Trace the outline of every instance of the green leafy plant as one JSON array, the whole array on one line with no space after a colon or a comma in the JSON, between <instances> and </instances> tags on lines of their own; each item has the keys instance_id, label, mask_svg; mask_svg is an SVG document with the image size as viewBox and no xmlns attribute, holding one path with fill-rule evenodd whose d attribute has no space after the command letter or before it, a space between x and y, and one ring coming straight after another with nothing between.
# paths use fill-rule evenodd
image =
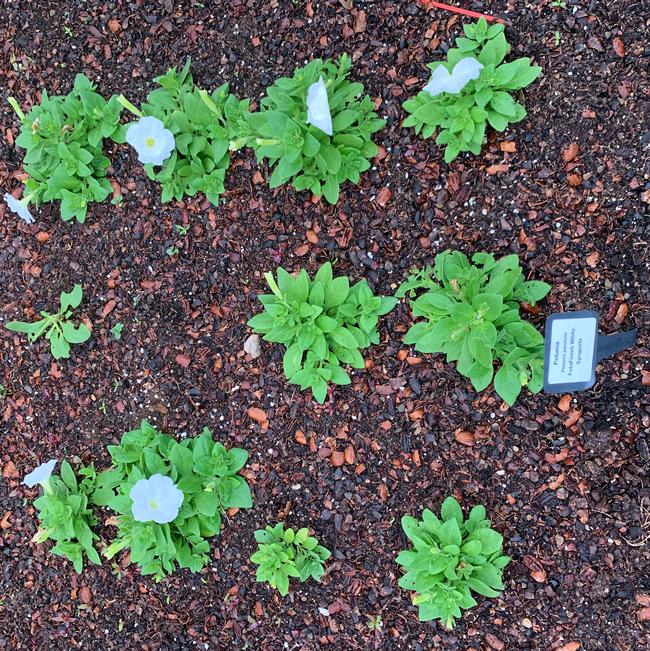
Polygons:
<instances>
[{"instance_id":1,"label":"green leafy plant","mask_svg":"<svg viewBox=\"0 0 650 651\"><path fill-rule=\"evenodd\" d=\"M52 355L55 359L68 358L70 354L70 344L78 344L87 341L91 335L90 330L82 323L76 326L70 321L74 309L80 305L83 297L83 292L81 286L77 284L70 293L64 292L60 294L60 307L57 313L51 314L45 311L40 312L42 319L35 322L28 322L14 321L7 323L5 327L9 330L28 334L28 342L32 343L43 335L49 340Z\"/></svg>"},{"instance_id":2,"label":"green leafy plant","mask_svg":"<svg viewBox=\"0 0 650 651\"><path fill-rule=\"evenodd\" d=\"M442 503L440 520L430 509L425 509L419 521L410 516L404 516L401 521L404 532L414 547L399 553L395 561L407 570L398 583L403 589L415 591L413 603L419 607L419 621L440 620L447 628L453 628L456 619L462 617L461 609L471 608L477 604L471 592L488 597L497 597L504 588L502 581L502 570L510 561L509 557L502 555L502 536L491 528L484 506L474 506L466 521L459 503L451 496Z\"/></svg>"},{"instance_id":3,"label":"green leafy plant","mask_svg":"<svg viewBox=\"0 0 650 651\"><path fill-rule=\"evenodd\" d=\"M209 544L207 539L219 534L222 521L221 514L228 508L251 508L252 496L247 482L237 473L246 463L249 453L239 448L226 449L221 443L213 441L211 431L205 428L200 436L177 442L169 435L161 433L144 420L138 429L124 434L119 445L107 446L115 467L98 475L97 487L92 498L95 504L109 507L119 514L117 520L118 536L104 554L110 559L124 548L129 548L131 561L139 566L142 574L151 575L158 581L174 570L176 565L197 572L208 563ZM182 503L173 521L160 524L154 521L140 521L135 518L132 509L134 503L131 492L135 484L154 475L169 478L182 493Z\"/></svg>"},{"instance_id":4,"label":"green leafy plant","mask_svg":"<svg viewBox=\"0 0 650 651\"><path fill-rule=\"evenodd\" d=\"M533 326L519 317L519 303L525 302L533 306L550 291L550 284L538 281L525 281L517 255L509 255L497 261L490 253L477 253L472 256L473 265L462 252L448 250L436 256L434 268L414 271L395 293L399 297L409 294L412 298L418 289L426 289L425 293L411 303L413 316L425 318L411 327L404 338L404 342L425 353L446 353L447 362L457 361L457 371L470 379L475 390L483 391L494 378L494 387L499 396L510 405L514 404L523 386L535 394L541 390L543 382L544 338ZM494 375L494 360L502 364Z\"/></svg>"},{"instance_id":5,"label":"green leafy plant","mask_svg":"<svg viewBox=\"0 0 650 651\"><path fill-rule=\"evenodd\" d=\"M25 200L38 205L42 202L61 201L60 212L62 219L66 221L75 218L82 224L86 217L88 204L105 200L112 192L112 187L105 174L111 162L102 152L104 138L111 138L117 141L123 141L124 131L120 126L121 105L114 96L107 101L94 90L94 85L84 74L77 74L72 91L68 95L50 97L43 89L40 104L36 105L25 115L14 98L8 99L23 124L15 144L25 149L24 168L29 177L26 183Z\"/></svg>"},{"instance_id":6,"label":"green leafy plant","mask_svg":"<svg viewBox=\"0 0 650 651\"><path fill-rule=\"evenodd\" d=\"M294 277L281 267L277 270L277 284L271 273L266 273L265 278L272 292L258 297L266 310L249 320L248 324L256 333L263 333L266 341L285 344L286 348L283 360L284 372L290 383L299 384L302 390L310 388L316 400L322 404L326 399L328 382L340 385L350 384L351 379L340 364L348 364L355 368L364 368L364 360L359 350L380 342L377 327L379 316L390 312L396 304L396 298L375 296L364 279L350 287L347 276L333 278L331 263L322 264L312 281L304 269Z\"/></svg>"},{"instance_id":7,"label":"green leafy plant","mask_svg":"<svg viewBox=\"0 0 650 651\"><path fill-rule=\"evenodd\" d=\"M242 125L248 110L249 100L239 100L229 92L229 84L224 84L209 94L194 84L190 71L191 59L188 58L182 70L170 69L166 74L155 79L160 87L149 93L146 102L139 110L121 95L121 103L137 116L151 116L160 120L174 135L176 149L157 171L153 165L144 165L149 178L160 183L162 188L161 202L166 203L173 199L180 200L187 196L192 197L202 192L210 202L216 205L225 189L224 184L225 175L230 165L229 150L238 148L244 142L236 143L242 137Z\"/></svg>"},{"instance_id":8,"label":"green leafy plant","mask_svg":"<svg viewBox=\"0 0 650 651\"><path fill-rule=\"evenodd\" d=\"M259 162L266 157L273 170L269 185L274 188L290 181L296 191L309 190L316 196L322 196L333 205L338 201L341 185L348 180L355 184L359 183L360 174L370 168L370 160L379 152L371 136L383 127L385 121L377 117L372 100L367 95L359 99L364 90L363 85L346 80L352 65L349 57L344 53L337 62L317 59L295 71L293 77L277 79L267 90L259 112L248 114L247 121L251 131L248 135L248 143L255 151ZM309 87L323 77L328 99L333 132L331 136L307 121L308 114L306 100Z\"/></svg>"},{"instance_id":9,"label":"green leafy plant","mask_svg":"<svg viewBox=\"0 0 650 651\"><path fill-rule=\"evenodd\" d=\"M410 114L403 123L403 127L412 127L425 138L430 138L439 130L435 143L445 146L445 162L451 162L462 152L469 151L478 155L485 140L485 131L487 123L498 131L504 131L509 124L523 120L527 113L523 105L514 100L509 92L521 89L532 83L541 73L541 67L531 65L529 58L524 57L508 63L503 62L510 49L505 37L503 24L489 25L482 17L478 22L463 26L466 37L456 38L456 47L448 50L446 62L435 62L427 65L433 71L443 65L449 73L457 63L468 56L476 59L483 66L477 79L469 80L458 93L443 92L433 95L425 90L403 103L403 108Z\"/></svg>"},{"instance_id":10,"label":"green leafy plant","mask_svg":"<svg viewBox=\"0 0 650 651\"><path fill-rule=\"evenodd\" d=\"M290 576L297 578L303 583L311 577L318 581L324 574L323 564L331 555L330 551L318 543L315 537L309 536L308 528L301 528L297 532L290 528L285 529L283 523L278 523L274 527L268 526L255 532L254 536L258 544L258 550L251 557L251 561L259 566L256 573L256 581L261 582L266 582L283 596L288 593Z\"/></svg>"},{"instance_id":11,"label":"green leafy plant","mask_svg":"<svg viewBox=\"0 0 650 651\"><path fill-rule=\"evenodd\" d=\"M94 542L100 538L91 529L98 523L89 506L90 498L95 488L96 474L92 466L78 468L78 474L84 478L80 482L67 461L62 461L60 476L53 475L43 482L44 493L34 501L40 522L40 527L34 538L34 542L41 543L49 539L56 542L51 552L72 562L76 572L82 573L85 557L95 564L101 564L99 555L94 546Z\"/></svg>"}]
</instances>

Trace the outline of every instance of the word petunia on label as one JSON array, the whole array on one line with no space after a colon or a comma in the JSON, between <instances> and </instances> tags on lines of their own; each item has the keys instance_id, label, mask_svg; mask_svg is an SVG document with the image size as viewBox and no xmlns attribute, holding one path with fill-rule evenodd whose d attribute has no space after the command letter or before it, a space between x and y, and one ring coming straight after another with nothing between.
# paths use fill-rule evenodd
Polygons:
<instances>
[{"instance_id":1,"label":"word petunia on label","mask_svg":"<svg viewBox=\"0 0 650 651\"><path fill-rule=\"evenodd\" d=\"M184 493L178 489L170 478L159 474L154 474L148 479L142 479L136 482L129 494L133 502L131 509L134 519L141 522L148 522L152 521L161 524L172 522L177 516L184 499Z\"/></svg>"},{"instance_id":2,"label":"word petunia on label","mask_svg":"<svg viewBox=\"0 0 650 651\"><path fill-rule=\"evenodd\" d=\"M433 72L429 81L423 90L434 96L444 92L458 94L469 82L478 78L484 66L479 61L472 57L466 57L461 59L455 64L451 73L447 69L443 64L439 65Z\"/></svg>"},{"instance_id":3,"label":"word petunia on label","mask_svg":"<svg viewBox=\"0 0 650 651\"><path fill-rule=\"evenodd\" d=\"M10 209L28 224L33 224L35 220L28 208L28 201L24 199L22 200L17 199L12 195L8 193L5 193L3 198Z\"/></svg>"},{"instance_id":4,"label":"word petunia on label","mask_svg":"<svg viewBox=\"0 0 650 651\"><path fill-rule=\"evenodd\" d=\"M308 114L307 123L316 127L331 137L333 132L332 120L325 83L322 76L318 80L309 86L306 101Z\"/></svg>"},{"instance_id":5,"label":"word petunia on label","mask_svg":"<svg viewBox=\"0 0 650 651\"><path fill-rule=\"evenodd\" d=\"M126 134L126 140L137 152L139 161L144 164L162 165L165 160L169 158L175 147L175 141L174 136L170 130L166 129L161 120L150 116L146 116L128 126Z\"/></svg>"},{"instance_id":6,"label":"word petunia on label","mask_svg":"<svg viewBox=\"0 0 650 651\"><path fill-rule=\"evenodd\" d=\"M40 465L24 477L23 483L30 488L38 484L44 486L48 481L57 462L57 459L52 459Z\"/></svg>"}]
</instances>

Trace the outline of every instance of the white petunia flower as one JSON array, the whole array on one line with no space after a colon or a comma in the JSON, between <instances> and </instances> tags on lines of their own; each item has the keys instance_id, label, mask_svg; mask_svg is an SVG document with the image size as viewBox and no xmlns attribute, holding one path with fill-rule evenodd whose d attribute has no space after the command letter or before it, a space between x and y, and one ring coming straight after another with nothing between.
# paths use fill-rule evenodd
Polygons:
<instances>
[{"instance_id":1,"label":"white petunia flower","mask_svg":"<svg viewBox=\"0 0 650 651\"><path fill-rule=\"evenodd\" d=\"M308 90L306 103L308 112L307 123L311 124L330 136L333 134L332 120L325 83L321 76L318 81L310 85Z\"/></svg>"},{"instance_id":2,"label":"white petunia flower","mask_svg":"<svg viewBox=\"0 0 650 651\"><path fill-rule=\"evenodd\" d=\"M18 200L9 193L4 193L4 199L10 209L28 224L33 224L35 220L28 208L29 199Z\"/></svg>"},{"instance_id":3,"label":"white petunia flower","mask_svg":"<svg viewBox=\"0 0 650 651\"><path fill-rule=\"evenodd\" d=\"M469 81L473 80L478 78L484 66L479 61L472 57L465 57L457 62L450 73L444 65L439 65L433 72L429 81L423 90L434 96L444 92L451 93L459 93Z\"/></svg>"},{"instance_id":4,"label":"white petunia flower","mask_svg":"<svg viewBox=\"0 0 650 651\"><path fill-rule=\"evenodd\" d=\"M57 462L57 459L52 459L47 462L40 465L24 477L23 483L31 488L37 484L44 486L48 481Z\"/></svg>"},{"instance_id":5,"label":"white petunia flower","mask_svg":"<svg viewBox=\"0 0 650 651\"><path fill-rule=\"evenodd\" d=\"M144 164L161 165L171 154L175 147L175 140L172 132L165 128L163 122L154 117L146 116L128 126L125 140L138 152L138 160Z\"/></svg>"},{"instance_id":6,"label":"white petunia flower","mask_svg":"<svg viewBox=\"0 0 650 651\"><path fill-rule=\"evenodd\" d=\"M170 478L159 474L154 474L148 479L141 479L133 486L129 494L133 502L131 509L134 519L141 522L148 522L153 521L159 524L172 522L177 516L184 499L184 493L178 489Z\"/></svg>"}]
</instances>

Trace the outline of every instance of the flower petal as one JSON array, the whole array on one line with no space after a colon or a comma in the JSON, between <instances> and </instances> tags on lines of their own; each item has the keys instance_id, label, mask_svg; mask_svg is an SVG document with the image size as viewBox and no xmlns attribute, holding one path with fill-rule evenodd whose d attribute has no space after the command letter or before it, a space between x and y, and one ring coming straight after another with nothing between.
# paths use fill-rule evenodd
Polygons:
<instances>
[{"instance_id":1,"label":"flower petal","mask_svg":"<svg viewBox=\"0 0 650 651\"><path fill-rule=\"evenodd\" d=\"M31 472L24 477L23 483L29 487L33 487L37 484L43 484L49 479L57 462L57 459L52 459L47 462L41 464Z\"/></svg>"},{"instance_id":2,"label":"flower petal","mask_svg":"<svg viewBox=\"0 0 650 651\"><path fill-rule=\"evenodd\" d=\"M9 193L5 193L3 197L9 208L24 221L29 224L33 224L35 220L28 208L27 203L23 200L18 200Z\"/></svg>"},{"instance_id":3,"label":"flower petal","mask_svg":"<svg viewBox=\"0 0 650 651\"><path fill-rule=\"evenodd\" d=\"M447 92L447 88L451 76L445 66L441 64L432 72L429 82L425 86L423 90L429 93L433 96L435 96L443 92Z\"/></svg>"},{"instance_id":4,"label":"flower petal","mask_svg":"<svg viewBox=\"0 0 650 651\"><path fill-rule=\"evenodd\" d=\"M326 87L323 79L321 76L318 81L310 85L308 90L306 102L307 106L307 124L311 124L330 136L333 134L332 121Z\"/></svg>"},{"instance_id":5,"label":"flower petal","mask_svg":"<svg viewBox=\"0 0 650 651\"><path fill-rule=\"evenodd\" d=\"M155 519L159 510L151 508L148 501L137 501L132 504L131 508L131 512L134 519L140 522L145 522L156 521Z\"/></svg>"},{"instance_id":6,"label":"flower petal","mask_svg":"<svg viewBox=\"0 0 650 651\"><path fill-rule=\"evenodd\" d=\"M150 486L149 481L145 479L141 479L134 484L129 493L129 496L134 502L139 501L148 501L151 497L152 492Z\"/></svg>"}]
</instances>

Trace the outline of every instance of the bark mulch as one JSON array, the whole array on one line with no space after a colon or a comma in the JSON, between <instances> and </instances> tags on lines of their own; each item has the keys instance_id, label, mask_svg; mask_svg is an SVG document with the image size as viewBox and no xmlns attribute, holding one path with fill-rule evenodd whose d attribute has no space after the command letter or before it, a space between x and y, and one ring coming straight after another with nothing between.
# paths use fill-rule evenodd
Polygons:
<instances>
[{"instance_id":1,"label":"bark mulch","mask_svg":"<svg viewBox=\"0 0 650 651\"><path fill-rule=\"evenodd\" d=\"M505 18L514 56L530 56L543 67L543 76L523 93L529 116L503 134L492 134L481 155L443 164L440 149L401 127L401 103L425 83L427 62L441 57L463 22L442 10L424 11L416 1L289 0L53 2L18 0L0 7L0 185L6 192L20 185L22 152L13 145L19 125L4 99L13 94L24 107L38 100L38 91L67 92L77 71L90 75L102 93L123 92L135 103L143 100L154 76L192 56L195 80L208 89L228 79L237 95L260 99L267 84L309 58L352 54L353 77L363 82L389 123L376 139L383 149L358 187L347 185L334 208L287 187L268 190L267 171L248 150L235 155L221 207L197 201L163 204L128 147L113 147L111 176L124 202L93 206L85 225L61 222L56 205L42 206L35 225L26 226L0 204L0 313L3 322L54 306L59 293L78 281L86 291L81 313L94 330L91 341L74 349L72 358L54 363L47 348L0 328L0 648L13 650L74 649L339 649L637 651L650 647L649 339L648 182L644 158L648 143L648 15L640 2L517 2L463 3ZM423 265L447 247L520 255L528 275L553 284L553 291L530 318L539 327L553 310L597 309L605 333L639 327L638 345L601 364L594 389L570 396L525 395L508 410L491 390L479 394L439 356L417 356L400 342L411 317L404 302L381 323L381 344L366 351L367 367L321 407L283 379L280 347L267 345L254 361L243 352L247 319L258 310L264 272L282 266L313 271L326 259L354 280L365 276L377 293L392 293L413 265ZM69 564L30 541L37 528L32 492L19 483L26 470L53 456L107 465L106 447L143 417L176 436L195 435L207 424L226 445L241 445L252 453L246 473L254 489L255 507L227 519L209 566L199 574L180 572L156 585L121 558L76 575ZM484 503L514 560L505 572L506 590L499 599L482 599L450 633L434 623L421 623L398 579L394 557L406 544L399 517L437 507L452 492L466 506ZM322 583L295 585L285 600L254 579L252 530L279 519L291 526L310 525L333 554ZM120 342L108 332L117 322L125 325ZM367 621L379 617L382 625L373 631ZM174 224L191 226L182 237Z\"/></svg>"}]
</instances>

